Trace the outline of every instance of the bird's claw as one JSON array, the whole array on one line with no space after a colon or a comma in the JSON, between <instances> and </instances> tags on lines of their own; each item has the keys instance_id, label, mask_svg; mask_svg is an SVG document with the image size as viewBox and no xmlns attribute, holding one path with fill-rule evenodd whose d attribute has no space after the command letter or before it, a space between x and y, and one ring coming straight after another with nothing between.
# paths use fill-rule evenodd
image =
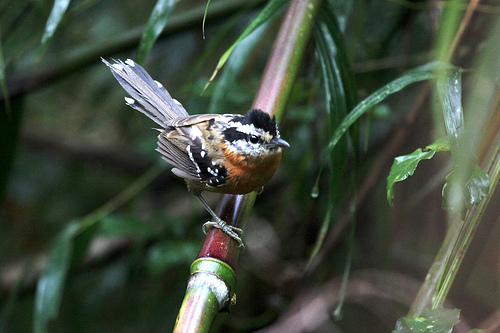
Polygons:
<instances>
[{"instance_id":1,"label":"bird's claw","mask_svg":"<svg viewBox=\"0 0 500 333\"><path fill-rule=\"evenodd\" d=\"M206 234L209 228L216 228L221 230L239 243L239 247L245 247L241 238L243 231L242 229L234 226L229 225L224 221L220 219L217 221L209 221L203 224L203 232Z\"/></svg>"}]
</instances>

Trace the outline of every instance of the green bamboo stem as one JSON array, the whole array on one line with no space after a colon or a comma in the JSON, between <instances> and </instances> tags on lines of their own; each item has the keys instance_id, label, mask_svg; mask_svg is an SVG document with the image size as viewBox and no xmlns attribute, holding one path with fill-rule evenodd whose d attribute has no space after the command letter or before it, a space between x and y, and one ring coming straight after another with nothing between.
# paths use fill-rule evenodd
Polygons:
<instances>
[{"instance_id":1,"label":"green bamboo stem","mask_svg":"<svg viewBox=\"0 0 500 333\"><path fill-rule=\"evenodd\" d=\"M479 222L490 198L492 192L490 189L490 194L480 203L479 207L474 207L468 213L465 221L462 221L460 214L454 213L450 215L450 226L442 245L408 313L406 317L413 318L418 317L425 308L434 308L443 304L458 270ZM478 1L471 1L468 6L466 14L458 25L461 14L458 10L450 10L445 13L441 26L445 27L439 37L438 45L440 45L438 52L440 59L446 62L450 61L456 49L465 29L470 23L471 15L477 5ZM465 152L473 151L472 146L473 140L463 140L469 145L469 149L464 149ZM465 234L464 240L461 244L457 244L458 240ZM469 156L460 156L463 160L471 158ZM458 245L459 247L458 251L454 252L454 248ZM455 257L451 258L454 253L458 253ZM449 268L446 275L444 275L447 268Z\"/></svg>"},{"instance_id":2,"label":"green bamboo stem","mask_svg":"<svg viewBox=\"0 0 500 333\"><path fill-rule=\"evenodd\" d=\"M451 223L448 231L442 245L435 258L420 289L415 298L406 317L411 318L415 318L419 316L425 308L429 308L433 299L433 295L435 294L449 258L452 252L458 238L463 225L463 223L459 221L453 221L458 223Z\"/></svg>"},{"instance_id":3,"label":"green bamboo stem","mask_svg":"<svg viewBox=\"0 0 500 333\"><path fill-rule=\"evenodd\" d=\"M205 332L209 332L212 323L219 310L219 304L216 297L209 288L201 288L187 289L178 317L176 325L173 332L197 332L201 333ZM196 306L202 304L204 305L199 307Z\"/></svg>"},{"instance_id":4,"label":"green bamboo stem","mask_svg":"<svg viewBox=\"0 0 500 333\"><path fill-rule=\"evenodd\" d=\"M220 260L208 258L204 258L195 260L191 267L191 275L185 296L178 317L177 324L173 332L208 332L215 317L220 310L227 310L234 295L234 290L236 282L236 276L234 270L228 265Z\"/></svg>"},{"instance_id":5,"label":"green bamboo stem","mask_svg":"<svg viewBox=\"0 0 500 333\"><path fill-rule=\"evenodd\" d=\"M450 219L450 226L442 246L437 255L426 277L426 278L409 311L406 317L413 318L419 316L424 308L435 308L443 305L471 242L481 221L485 211L489 206L491 199L500 179L500 146L497 146L493 160L489 167L487 172L490 176L490 187L489 194L481 201L479 205L471 208L463 222L459 213L454 213ZM446 275L442 275L446 268Z\"/></svg>"},{"instance_id":6,"label":"green bamboo stem","mask_svg":"<svg viewBox=\"0 0 500 333\"><path fill-rule=\"evenodd\" d=\"M308 42L314 19L320 0L292 0L278 35L266 67L260 86L253 103L253 108L259 108L280 119L283 112L295 79ZM220 291L226 286L232 291L232 281L226 281L224 277L216 273L210 272L208 280L201 284L192 280L198 280L197 273L192 273L184 300L174 329L175 333L186 332L207 332L218 311L228 308L229 303L233 296L230 291L230 297L215 297L216 290ZM215 260L221 265L225 262L230 269L236 267L239 250L235 241L218 229L212 228L208 233L204 244L198 256L198 261ZM228 223L244 229L256 196L255 192L250 194L237 196L229 195L223 195L215 212Z\"/></svg>"},{"instance_id":7,"label":"green bamboo stem","mask_svg":"<svg viewBox=\"0 0 500 333\"><path fill-rule=\"evenodd\" d=\"M491 201L491 199L500 179L500 144L495 153L495 158L489 170L490 180L490 184L491 184L488 196L482 200L480 204L471 209L464 224L466 228L463 233L463 239L458 249L456 256L454 256L447 274L439 291L433 301L432 307L434 308L443 304L446 298L467 251L485 212Z\"/></svg>"}]
</instances>

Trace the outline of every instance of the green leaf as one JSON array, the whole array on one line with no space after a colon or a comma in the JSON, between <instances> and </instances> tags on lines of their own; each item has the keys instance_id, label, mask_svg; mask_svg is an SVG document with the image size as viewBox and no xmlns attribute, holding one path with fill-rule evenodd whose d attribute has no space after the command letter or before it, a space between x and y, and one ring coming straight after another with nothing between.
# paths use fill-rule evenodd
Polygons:
<instances>
[{"instance_id":1,"label":"green leaf","mask_svg":"<svg viewBox=\"0 0 500 333\"><path fill-rule=\"evenodd\" d=\"M137 62L141 64L146 60L148 54L154 43L160 35L164 28L167 23L168 19L176 4L176 0L158 0L154 8L143 32L138 51Z\"/></svg>"},{"instance_id":2,"label":"green leaf","mask_svg":"<svg viewBox=\"0 0 500 333\"><path fill-rule=\"evenodd\" d=\"M289 0L270 0L260 13L256 16L239 37L231 46L221 57L209 81L205 87L206 88L215 77L220 69L223 67L226 62L236 46L256 29L263 24L271 22L277 15L281 13L284 6Z\"/></svg>"},{"instance_id":3,"label":"green leaf","mask_svg":"<svg viewBox=\"0 0 500 333\"><path fill-rule=\"evenodd\" d=\"M38 61L41 59L46 49L48 43L54 34L68 7L70 3L70 0L55 0L53 7L46 24L43 36L42 35L41 43L38 54Z\"/></svg>"},{"instance_id":4,"label":"green leaf","mask_svg":"<svg viewBox=\"0 0 500 333\"><path fill-rule=\"evenodd\" d=\"M206 18L208 13L208 9L210 4L210 0L207 0L207 4L206 5L204 14L202 24L202 31L203 39L205 39L205 28Z\"/></svg>"},{"instance_id":5,"label":"green leaf","mask_svg":"<svg viewBox=\"0 0 500 333\"><path fill-rule=\"evenodd\" d=\"M223 72L216 83L213 95L208 109L208 113L217 113L221 110L228 109L223 105L228 102L228 92L235 83L236 79L243 69L250 54L262 37L269 24L268 21L256 29L246 38L240 42L233 52L233 56L229 59Z\"/></svg>"},{"instance_id":6,"label":"green leaf","mask_svg":"<svg viewBox=\"0 0 500 333\"><path fill-rule=\"evenodd\" d=\"M464 123L463 110L461 100L462 95L461 72L458 68L446 71L446 76L438 80L438 92L443 108L443 114L447 133L451 146L451 151L455 161L455 169L446 178L446 182L442 190L443 199L442 208L448 210L456 210L469 209L472 205L477 204L488 194L489 188L489 176L474 162L473 155L461 147L464 134ZM461 158L467 160L458 161Z\"/></svg>"},{"instance_id":7,"label":"green leaf","mask_svg":"<svg viewBox=\"0 0 500 333\"><path fill-rule=\"evenodd\" d=\"M111 200L87 216L77 221L71 222L67 226L57 237L51 249L49 258L41 277L38 282L35 298L35 310L33 322L35 333L42 333L47 332L47 327L50 320L57 317L61 303L62 295L67 275L73 261L78 261L83 255L92 236L94 231L99 227L98 223L121 205L129 200L150 183L165 167L156 166L151 168L127 188Z\"/></svg>"},{"instance_id":8,"label":"green leaf","mask_svg":"<svg viewBox=\"0 0 500 333\"><path fill-rule=\"evenodd\" d=\"M429 145L423 149L419 148L412 153L407 155L396 157L393 164L389 175L387 179L387 198L392 208L394 195L393 187L396 182L402 181L413 175L417 167L419 162L425 159L427 160L432 158L437 151L448 151L450 150L447 138L440 138L430 145Z\"/></svg>"},{"instance_id":9,"label":"green leaf","mask_svg":"<svg viewBox=\"0 0 500 333\"><path fill-rule=\"evenodd\" d=\"M325 90L326 106L329 116L330 129L331 133L335 131L350 110L354 107L357 100L357 88L348 58L343 36L333 9L330 2L324 0L313 30L316 43L316 49L321 67L324 86ZM329 195L327 211L323 220L322 226L309 260L310 264L319 251L329 230L333 214L335 200L343 180L348 151L348 139L344 136L330 153L330 174ZM334 316L337 320L341 315L345 298L345 293L349 279L354 249L354 225L349 229L348 250L339 296L339 302L334 312ZM318 196L318 185L313 190L314 195Z\"/></svg>"},{"instance_id":10,"label":"green leaf","mask_svg":"<svg viewBox=\"0 0 500 333\"><path fill-rule=\"evenodd\" d=\"M427 309L423 310L422 315L416 318L408 318L404 317L399 319L396 323L396 329L391 332L394 333L451 333L454 326L460 322L460 310L456 309L447 309L440 307L433 309Z\"/></svg>"},{"instance_id":11,"label":"green leaf","mask_svg":"<svg viewBox=\"0 0 500 333\"><path fill-rule=\"evenodd\" d=\"M457 157L460 147L460 141L462 140L464 129L463 110L461 100L462 95L461 70L457 68L445 71L447 75L437 80L438 92L443 108L443 115L446 129L449 139L451 147L452 156Z\"/></svg>"},{"instance_id":12,"label":"green leaf","mask_svg":"<svg viewBox=\"0 0 500 333\"><path fill-rule=\"evenodd\" d=\"M457 170L453 170L446 178L446 182L443 188L442 194L443 198L443 209L450 210L462 209L464 207L468 209L473 205L479 203L482 199L488 195L490 184L490 180L488 174L485 172L476 164L473 172L464 187L460 186L460 180L458 179L458 174Z\"/></svg>"},{"instance_id":13,"label":"green leaf","mask_svg":"<svg viewBox=\"0 0 500 333\"><path fill-rule=\"evenodd\" d=\"M355 102L357 99L356 92L356 88L349 61L347 59L344 40L332 9L328 2L324 2L319 13L319 19L314 28L314 35L317 43L317 51L321 66L325 91L326 105L330 120L330 126L332 133L336 130L350 109L354 107ZM330 202L333 202L343 177L343 173L347 157L347 139L341 141L341 145L336 148L331 150L330 154L331 168L331 177ZM312 191L317 194L317 189Z\"/></svg>"},{"instance_id":14,"label":"green leaf","mask_svg":"<svg viewBox=\"0 0 500 333\"><path fill-rule=\"evenodd\" d=\"M336 146L340 139L350 127L352 125L365 113L381 102L389 96L401 90L412 83L432 79L439 77L435 71L444 67L449 68L453 68L453 66L441 63L442 62L432 62L418 67L408 72L399 78L394 80L378 90L362 101L346 116L331 138L328 146L326 150L324 160L328 156L334 147Z\"/></svg>"},{"instance_id":15,"label":"green leaf","mask_svg":"<svg viewBox=\"0 0 500 333\"><path fill-rule=\"evenodd\" d=\"M46 266L38 282L35 298L34 329L34 333L40 333L47 332L49 321L57 317L62 299L63 291L67 275L70 267L73 250L73 241L80 228L78 222L72 222L60 233L52 247Z\"/></svg>"},{"instance_id":16,"label":"green leaf","mask_svg":"<svg viewBox=\"0 0 500 333\"><path fill-rule=\"evenodd\" d=\"M323 2L318 18L313 29L313 32L316 43L316 51L318 55L325 92L325 103L329 116L331 132L334 132L348 112L348 104L350 104L346 95L346 91L352 90L356 92L356 88L351 83L355 81L349 79L352 75L349 62L345 54L345 47L343 37L338 26L333 10L328 2ZM330 153L330 181L328 210L323 221L322 226L315 245L311 253L309 260L310 263L319 251L330 226L332 213L336 196L344 175L344 171L347 160L347 138L340 141L340 144ZM312 192L313 197L319 195L318 184L316 184Z\"/></svg>"},{"instance_id":17,"label":"green leaf","mask_svg":"<svg viewBox=\"0 0 500 333\"><path fill-rule=\"evenodd\" d=\"M104 235L109 236L148 236L154 234L154 230L147 224L143 222L136 218L130 217L120 217L112 215L104 218L100 223L100 230Z\"/></svg>"},{"instance_id":18,"label":"green leaf","mask_svg":"<svg viewBox=\"0 0 500 333\"><path fill-rule=\"evenodd\" d=\"M99 223L94 223L86 225L79 221L79 230L75 234L73 238L73 249L71 261L71 267L72 267L80 263L81 261L87 253L89 245L94 237L95 233L99 227Z\"/></svg>"},{"instance_id":19,"label":"green leaf","mask_svg":"<svg viewBox=\"0 0 500 333\"><path fill-rule=\"evenodd\" d=\"M179 241L174 241L170 240L152 246L148 253L148 265L152 274L159 274L170 267L180 264L187 264L191 263L198 253L200 244L199 242Z\"/></svg>"},{"instance_id":20,"label":"green leaf","mask_svg":"<svg viewBox=\"0 0 500 333\"><path fill-rule=\"evenodd\" d=\"M315 25L320 29L330 53L332 57L336 57L333 65L335 65L335 75L339 77L342 82L342 87L338 87L343 90L346 107L346 112L354 108L358 101L357 88L351 66L348 56L344 38L336 15L338 12L332 7L340 3L331 4L333 3L327 1L322 3L322 7L320 11ZM315 32L315 37L318 37L317 32Z\"/></svg>"}]
</instances>

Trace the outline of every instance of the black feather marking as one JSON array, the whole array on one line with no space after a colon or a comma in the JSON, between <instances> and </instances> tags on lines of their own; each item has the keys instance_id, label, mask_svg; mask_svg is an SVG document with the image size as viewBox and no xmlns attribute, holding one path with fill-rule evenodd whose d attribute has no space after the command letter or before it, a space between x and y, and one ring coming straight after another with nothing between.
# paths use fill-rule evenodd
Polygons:
<instances>
[{"instance_id":1,"label":"black feather marking","mask_svg":"<svg viewBox=\"0 0 500 333\"><path fill-rule=\"evenodd\" d=\"M249 111L243 116L238 115L234 117L231 121L236 122L240 122L243 124L253 124L257 128L259 128L269 133L273 136L277 136L277 126L275 117L271 118L269 114L259 109L253 109Z\"/></svg>"},{"instance_id":2,"label":"black feather marking","mask_svg":"<svg viewBox=\"0 0 500 333\"><path fill-rule=\"evenodd\" d=\"M207 130L210 130L211 128L215 123L215 118L211 118L213 119L210 119L208 123Z\"/></svg>"},{"instance_id":3,"label":"black feather marking","mask_svg":"<svg viewBox=\"0 0 500 333\"><path fill-rule=\"evenodd\" d=\"M196 166L193 161L189 158L188 154L184 151L165 138L164 131L158 137L158 146L157 151L161 153L164 159L170 164L176 167L186 173L190 175L194 178L198 176Z\"/></svg>"},{"instance_id":4,"label":"black feather marking","mask_svg":"<svg viewBox=\"0 0 500 333\"><path fill-rule=\"evenodd\" d=\"M201 180L206 182L210 186L214 186L214 187L222 185L226 182L227 174L227 169L222 165L217 164L213 162L211 158L208 156L207 151L201 148L201 142L196 142L199 140L195 140L193 145L190 145L188 150L190 154L190 158L197 167L198 176Z\"/></svg>"},{"instance_id":5,"label":"black feather marking","mask_svg":"<svg viewBox=\"0 0 500 333\"><path fill-rule=\"evenodd\" d=\"M240 131L239 131L234 127L230 127L225 130L224 131L224 138L228 141L233 142L239 140L246 140L246 139L248 135Z\"/></svg>"}]
</instances>

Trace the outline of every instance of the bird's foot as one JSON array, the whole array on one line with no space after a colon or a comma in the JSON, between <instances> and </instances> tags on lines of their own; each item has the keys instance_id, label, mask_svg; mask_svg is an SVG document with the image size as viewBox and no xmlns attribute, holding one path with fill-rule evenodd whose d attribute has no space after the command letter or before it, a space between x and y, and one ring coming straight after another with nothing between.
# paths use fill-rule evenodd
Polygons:
<instances>
[{"instance_id":1,"label":"bird's foot","mask_svg":"<svg viewBox=\"0 0 500 333\"><path fill-rule=\"evenodd\" d=\"M244 246L243 242L241 238L243 231L242 229L234 226L228 225L226 222L219 218L217 221L209 221L204 224L203 225L203 230L205 234L206 234L209 228L215 228L220 229L225 233L238 242L239 246L244 248Z\"/></svg>"}]
</instances>

